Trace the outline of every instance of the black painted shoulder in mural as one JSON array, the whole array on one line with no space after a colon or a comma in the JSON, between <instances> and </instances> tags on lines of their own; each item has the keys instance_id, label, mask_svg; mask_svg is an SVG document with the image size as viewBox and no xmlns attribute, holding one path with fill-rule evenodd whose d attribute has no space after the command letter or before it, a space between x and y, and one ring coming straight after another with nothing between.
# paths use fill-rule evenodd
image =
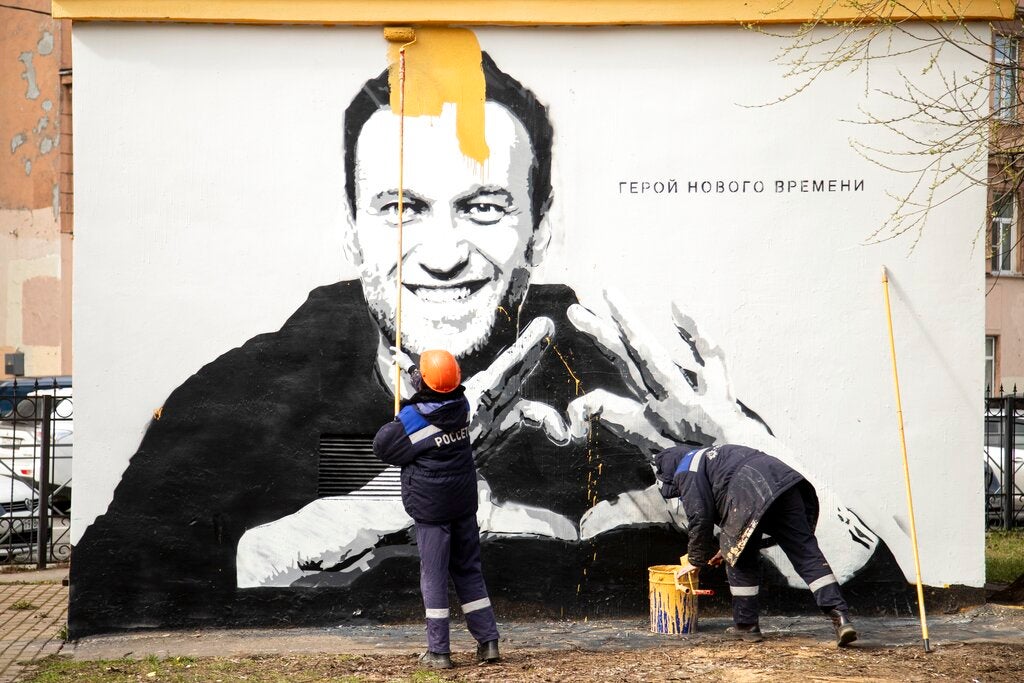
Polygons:
<instances>
[{"instance_id":1,"label":"black painted shoulder in mural","mask_svg":"<svg viewBox=\"0 0 1024 683\"><path fill-rule=\"evenodd\" d=\"M248 529L295 512L317 497L318 444L321 434L355 432L370 435L391 416L390 398L373 372L377 335L357 281L348 281L317 288L277 332L261 334L206 365L171 393L127 466L108 509L86 531L74 551L77 560L72 569L72 619L79 630L175 623L174 614L191 614L194 620L224 607L225 599L235 592L235 556L238 539Z\"/></svg>"}]
</instances>

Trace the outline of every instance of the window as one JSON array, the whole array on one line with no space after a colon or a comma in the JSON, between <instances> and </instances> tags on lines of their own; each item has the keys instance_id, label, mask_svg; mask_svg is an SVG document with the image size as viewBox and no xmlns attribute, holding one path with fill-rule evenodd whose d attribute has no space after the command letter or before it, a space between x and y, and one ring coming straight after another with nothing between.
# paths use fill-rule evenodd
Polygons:
<instances>
[{"instance_id":1,"label":"window","mask_svg":"<svg viewBox=\"0 0 1024 683\"><path fill-rule=\"evenodd\" d=\"M994 113L997 118L1009 120L1016 120L1017 90L1016 76L1018 64L1018 40L1014 37L997 35L994 39Z\"/></svg>"},{"instance_id":2,"label":"window","mask_svg":"<svg viewBox=\"0 0 1024 683\"><path fill-rule=\"evenodd\" d=\"M1013 272L1013 267L1012 255L1014 243L1013 235L1014 231L1014 197L1007 192L998 196L993 206L991 230L991 272Z\"/></svg>"},{"instance_id":3,"label":"window","mask_svg":"<svg viewBox=\"0 0 1024 683\"><path fill-rule=\"evenodd\" d=\"M986 393L994 395L998 388L995 383L995 360L996 340L996 336L986 336L985 341L985 371Z\"/></svg>"}]
</instances>

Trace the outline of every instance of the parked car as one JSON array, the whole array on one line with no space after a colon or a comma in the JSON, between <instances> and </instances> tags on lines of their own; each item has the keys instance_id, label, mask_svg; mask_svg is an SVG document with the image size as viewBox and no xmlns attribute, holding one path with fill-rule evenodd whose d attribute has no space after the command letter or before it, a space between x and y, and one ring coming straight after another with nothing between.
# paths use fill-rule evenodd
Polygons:
<instances>
[{"instance_id":1,"label":"parked car","mask_svg":"<svg viewBox=\"0 0 1024 683\"><path fill-rule=\"evenodd\" d=\"M31 487L22 482L10 477L0 475L0 557L5 557L34 552L38 541L38 495Z\"/></svg>"},{"instance_id":2,"label":"parked car","mask_svg":"<svg viewBox=\"0 0 1024 683\"><path fill-rule=\"evenodd\" d=\"M0 423L0 438L6 439L0 443L0 475L9 475L35 488L39 488L42 450L42 432L44 424L49 423L51 427L52 459L49 464L49 487L48 498L51 505L63 511L69 510L71 495L74 420L72 391L69 387L32 391L19 401L11 420ZM44 396L54 396L53 407L48 416L43 414Z\"/></svg>"},{"instance_id":3,"label":"parked car","mask_svg":"<svg viewBox=\"0 0 1024 683\"><path fill-rule=\"evenodd\" d=\"M990 410L985 417L985 441L984 456L986 515L988 522L996 523L1003 519L1002 504L1003 485L1005 480L1003 473L1005 454L1004 443L1005 418L1002 410ZM1014 485L1014 519L1018 522L1024 522L1024 415L1014 417L1013 469L1012 473Z\"/></svg>"},{"instance_id":4,"label":"parked car","mask_svg":"<svg viewBox=\"0 0 1024 683\"><path fill-rule=\"evenodd\" d=\"M34 434L28 430L15 428L9 424L0 422L0 459L9 459L13 457L17 454L21 454L23 448L31 448L34 442Z\"/></svg>"},{"instance_id":5,"label":"parked car","mask_svg":"<svg viewBox=\"0 0 1024 683\"><path fill-rule=\"evenodd\" d=\"M49 377L26 377L0 382L0 419L12 419L15 407L32 392L60 389L70 389L72 385L72 376L51 376Z\"/></svg>"}]
</instances>

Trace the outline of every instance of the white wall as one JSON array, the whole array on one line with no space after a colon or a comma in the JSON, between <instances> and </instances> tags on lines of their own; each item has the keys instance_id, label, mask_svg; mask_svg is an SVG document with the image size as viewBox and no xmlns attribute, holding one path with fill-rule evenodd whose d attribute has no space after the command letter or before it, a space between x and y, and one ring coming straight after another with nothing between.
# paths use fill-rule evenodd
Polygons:
<instances>
[{"instance_id":1,"label":"white wall","mask_svg":"<svg viewBox=\"0 0 1024 683\"><path fill-rule=\"evenodd\" d=\"M916 249L909 235L871 246L864 243L892 210L886 191L900 193L913 179L873 165L852 150L849 139L884 147L895 142L882 128L847 124L862 107L881 114L893 112L891 101L846 72L827 74L802 96L768 107L744 107L773 100L793 87L771 60L780 42L739 28L477 29L482 47L549 106L555 128L554 243L535 281L568 282L589 302L606 286L627 293L637 316L668 342L670 301L677 302L725 351L737 396L761 414L779 437L872 526L905 525L906 513L880 277L882 263L890 268L905 417L925 578L930 585L984 583L981 456L983 251L971 245L985 206L984 188L973 188L935 210ZM75 341L78 442L76 446L74 540L105 509L155 407L196 369L256 334L277 329L313 287L354 276L340 249L343 210L342 112L362 81L386 67L386 46L379 29L85 24L75 26L76 143ZM777 194L774 180L863 179L863 192ZM764 193L686 193L688 181L763 180ZM917 74L919 54L873 66L871 88L895 84L897 67ZM621 194L619 181L678 180L678 194ZM906 536L885 539L911 575ZM964 70L970 58L949 50L943 67Z\"/></svg>"}]
</instances>

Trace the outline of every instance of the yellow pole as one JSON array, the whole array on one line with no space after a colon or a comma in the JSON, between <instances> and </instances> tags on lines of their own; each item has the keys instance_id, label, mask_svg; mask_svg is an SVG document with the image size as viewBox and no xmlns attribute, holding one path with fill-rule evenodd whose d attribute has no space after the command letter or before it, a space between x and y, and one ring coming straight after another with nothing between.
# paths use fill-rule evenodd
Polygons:
<instances>
[{"instance_id":1,"label":"yellow pole","mask_svg":"<svg viewBox=\"0 0 1024 683\"><path fill-rule=\"evenodd\" d=\"M923 642L925 652L931 652L930 646L923 592L915 517L911 489L909 466L905 438L899 381L898 376L896 355L889 292L889 282L886 269L883 265L882 278L885 302L896 399L899 437L901 446L906 488L906 495L909 514L912 544L917 583L916 585Z\"/></svg>"},{"instance_id":2,"label":"yellow pole","mask_svg":"<svg viewBox=\"0 0 1024 683\"><path fill-rule=\"evenodd\" d=\"M402 272L404 252L403 245L404 191L404 126L405 92L405 44L399 49L399 86L400 118L398 189L398 224L397 247L397 283L396 316L395 325L396 329L395 342L396 353L401 353L402 291ZM394 412L397 417L400 410L401 397L401 369L396 358L395 367L395 379Z\"/></svg>"}]
</instances>

